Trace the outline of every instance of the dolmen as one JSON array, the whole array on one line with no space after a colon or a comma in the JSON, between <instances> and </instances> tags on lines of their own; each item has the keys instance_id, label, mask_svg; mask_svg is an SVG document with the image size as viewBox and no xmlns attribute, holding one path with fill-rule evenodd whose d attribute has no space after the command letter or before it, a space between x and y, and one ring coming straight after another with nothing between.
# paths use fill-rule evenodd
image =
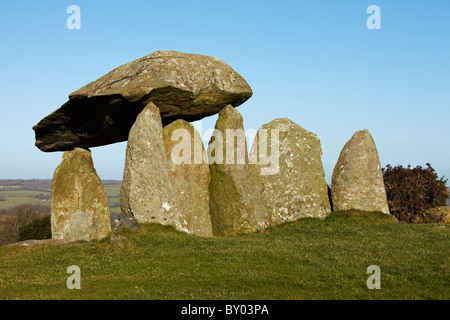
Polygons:
<instances>
[{"instance_id":1,"label":"dolmen","mask_svg":"<svg viewBox=\"0 0 450 320\"><path fill-rule=\"evenodd\" d=\"M323 219L331 213L329 194L321 158L322 152L320 139L288 118L276 119L260 127L248 153L243 118L236 108L252 97L252 90L243 77L222 61L214 57L170 51L158 51L117 68L69 95L68 101L33 127L36 139L35 145L44 152L63 151L62 161L55 172L52 184L51 217L52 237L56 239L83 240L104 239L112 233L110 215L105 189L95 170L90 148L127 141L122 185L120 193L120 205L125 221L133 221L133 229L139 230L137 223L157 223L171 226L179 231L202 237L230 236L263 231L272 226L308 217ZM331 192L334 205L337 209L356 208L363 210L378 210L388 213L376 147L368 131L361 131L345 146L334 172ZM205 148L200 134L190 122L216 114L218 118L211 139ZM365 185L353 182L359 176L367 180ZM356 192L363 186L363 192Z\"/></svg>"}]
</instances>

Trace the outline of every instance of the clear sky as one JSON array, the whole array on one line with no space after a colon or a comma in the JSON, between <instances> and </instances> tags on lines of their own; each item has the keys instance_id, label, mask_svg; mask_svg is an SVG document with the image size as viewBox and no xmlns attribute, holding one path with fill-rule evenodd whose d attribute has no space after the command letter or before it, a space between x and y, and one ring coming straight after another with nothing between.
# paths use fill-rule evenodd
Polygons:
<instances>
[{"instance_id":1,"label":"clear sky","mask_svg":"<svg viewBox=\"0 0 450 320\"><path fill-rule=\"evenodd\" d=\"M7 179L51 178L63 153L43 153L35 147L32 126L67 101L69 94L120 65L159 50L171 50L215 56L227 63L245 78L254 91L253 97L237 109L243 114L245 129L256 129L276 118L287 117L306 129L317 134L321 141L326 179L330 183L332 171L342 148L355 131L366 128L371 132L377 145L382 166L387 164L420 165L430 162L440 176L450 177L450 0L415 1L411 0L275 1L256 0L110 1L95 0L45 1L0 0L0 151L0 178ZM125 142L91 149L96 169L102 179L122 179L125 153ZM368 5L378 5L381 10L381 30L369 30L366 25ZM66 25L68 6L74 4L81 8L81 30L69 30ZM213 127L217 116L202 120L203 131Z\"/></svg>"}]
</instances>

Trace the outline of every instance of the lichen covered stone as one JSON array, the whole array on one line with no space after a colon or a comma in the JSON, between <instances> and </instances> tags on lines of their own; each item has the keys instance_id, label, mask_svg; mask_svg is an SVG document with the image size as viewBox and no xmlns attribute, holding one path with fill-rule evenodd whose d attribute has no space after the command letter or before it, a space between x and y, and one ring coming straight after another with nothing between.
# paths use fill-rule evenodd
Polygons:
<instances>
[{"instance_id":1,"label":"lichen covered stone","mask_svg":"<svg viewBox=\"0 0 450 320\"><path fill-rule=\"evenodd\" d=\"M90 150L76 148L72 151L68 151L64 152L61 162L55 171L53 178L51 192L52 192L51 203L51 222L52 238L57 239L72 240L70 241L101 239L109 236L111 231L109 207L104 187L94 168Z\"/></svg>"},{"instance_id":2,"label":"lichen covered stone","mask_svg":"<svg viewBox=\"0 0 450 320\"><path fill-rule=\"evenodd\" d=\"M187 223L170 170L165 151L162 125L159 110L153 103L149 103L139 115L130 131L126 151L126 155L123 179L120 195L120 205L125 217L135 217L139 223L151 222L174 226L179 231L190 232L187 228Z\"/></svg>"},{"instance_id":3,"label":"lichen covered stone","mask_svg":"<svg viewBox=\"0 0 450 320\"><path fill-rule=\"evenodd\" d=\"M270 213L272 224L275 225L307 217L325 218L331 211L324 171L321 159L322 155L320 140L315 134L306 130L287 118L282 118L263 125L258 131L253 143L250 155L250 161L255 173L259 178L262 184L262 192Z\"/></svg>"},{"instance_id":4,"label":"lichen covered stone","mask_svg":"<svg viewBox=\"0 0 450 320\"><path fill-rule=\"evenodd\" d=\"M389 210L384 182L379 157L375 143L369 131L365 129L356 132L343 148L333 171L331 192L332 196L334 210L343 210L356 209L366 211L378 211L389 214Z\"/></svg>"},{"instance_id":5,"label":"lichen covered stone","mask_svg":"<svg viewBox=\"0 0 450 320\"><path fill-rule=\"evenodd\" d=\"M267 228L270 223L270 216L263 197L257 185L257 180L249 167L245 136L241 137L244 129L242 115L230 105L220 111L215 127L220 134L213 135L208 147L208 154L211 174L210 193L210 205L213 233L218 236L233 236L239 234L253 232ZM226 156L227 152L233 155L232 159ZM241 138L233 138L236 132ZM231 142L227 145L227 138Z\"/></svg>"},{"instance_id":6,"label":"lichen covered stone","mask_svg":"<svg viewBox=\"0 0 450 320\"><path fill-rule=\"evenodd\" d=\"M168 124L177 119L193 121L218 113L227 104L238 106L252 96L252 90L245 80L227 64L217 58L198 54L191 54L174 51L159 51L120 66L107 74L70 94L69 101L35 125L36 146L43 151L63 151L79 147L94 147L127 140L129 131L137 116L149 102L153 102L160 110L163 123Z\"/></svg>"},{"instance_id":7,"label":"lichen covered stone","mask_svg":"<svg viewBox=\"0 0 450 320\"><path fill-rule=\"evenodd\" d=\"M213 235L209 205L209 194L210 172L206 157L206 154L201 137L197 130L189 123L181 119L173 122L163 128L163 132L166 154L172 176L177 190L181 205L184 211L187 224L186 228L193 234L201 236L205 236L209 237Z\"/></svg>"}]
</instances>

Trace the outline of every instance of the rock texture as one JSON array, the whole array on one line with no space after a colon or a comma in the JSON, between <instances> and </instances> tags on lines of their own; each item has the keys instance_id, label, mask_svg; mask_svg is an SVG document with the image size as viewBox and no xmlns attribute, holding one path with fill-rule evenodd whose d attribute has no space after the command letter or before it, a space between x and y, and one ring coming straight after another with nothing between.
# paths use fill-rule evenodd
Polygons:
<instances>
[{"instance_id":1,"label":"rock texture","mask_svg":"<svg viewBox=\"0 0 450 320\"><path fill-rule=\"evenodd\" d=\"M367 211L380 211L384 213L389 214L386 192L379 158L375 143L368 129L356 132L352 137L345 145L335 166L332 177L332 197L334 210L340 210L357 209Z\"/></svg>"},{"instance_id":2,"label":"rock texture","mask_svg":"<svg viewBox=\"0 0 450 320\"><path fill-rule=\"evenodd\" d=\"M227 136L231 135L225 130L230 129L243 130L243 120L241 114L230 105L220 111L218 119L216 123L215 129L219 131L223 137L223 151L219 140L221 139L213 135L209 144L208 151L211 175L210 192L210 206L213 231L214 235L221 236L233 236L239 234L252 232L263 229L268 227L270 223L270 216L262 195L258 188L257 181L249 166L248 161L247 149L245 139L240 146L245 150L244 157L244 163L239 164L237 160L238 156L236 151L238 146L237 139L234 143L235 162L230 163L224 158L223 163L213 163L212 159L218 159L219 152L223 152L225 158L226 152L233 146L233 140L229 139L232 142L227 146Z\"/></svg>"},{"instance_id":3,"label":"rock texture","mask_svg":"<svg viewBox=\"0 0 450 320\"><path fill-rule=\"evenodd\" d=\"M139 115L130 131L126 152L126 158L122 186L120 196L120 205L125 217L134 217L140 222L151 222L174 226L178 230L188 232L187 223L169 167L165 152L161 119L159 110L153 103L149 103Z\"/></svg>"},{"instance_id":4,"label":"rock texture","mask_svg":"<svg viewBox=\"0 0 450 320\"><path fill-rule=\"evenodd\" d=\"M250 162L254 164L255 174L259 175L263 185L263 195L268 207L273 225L306 217L325 218L331 211L324 171L321 159L322 155L320 140L315 134L306 130L287 118L273 120L260 128L254 140L250 154ZM272 162L267 161L272 158Z\"/></svg>"},{"instance_id":5,"label":"rock texture","mask_svg":"<svg viewBox=\"0 0 450 320\"><path fill-rule=\"evenodd\" d=\"M72 93L69 97L69 101L57 110L43 119L34 127L36 138L36 146L43 151L59 151L70 150L76 147L94 147L127 140L129 131L137 116L150 101L160 108L163 123L167 124L177 119L183 119L189 121L198 120L217 113L228 104L238 106L251 97L252 93L251 89L245 80L227 64L216 58L197 54L190 54L173 51L159 51L120 66L97 80Z\"/></svg>"},{"instance_id":6,"label":"rock texture","mask_svg":"<svg viewBox=\"0 0 450 320\"><path fill-rule=\"evenodd\" d=\"M64 152L62 160L60 164L55 171L52 183L51 212L51 226L53 239L61 239L74 241L83 240L101 239L109 236L111 230L109 209L106 194L103 185L94 168L90 151L81 148L77 148L72 151L68 151Z\"/></svg>"},{"instance_id":7,"label":"rock texture","mask_svg":"<svg viewBox=\"0 0 450 320\"><path fill-rule=\"evenodd\" d=\"M200 135L192 125L184 120L179 119L173 122L163 128L163 132L166 154L169 165L182 207L184 211L187 223L186 227L190 233L202 236L212 236L212 227L209 206L209 194L210 172L202 140Z\"/></svg>"}]
</instances>

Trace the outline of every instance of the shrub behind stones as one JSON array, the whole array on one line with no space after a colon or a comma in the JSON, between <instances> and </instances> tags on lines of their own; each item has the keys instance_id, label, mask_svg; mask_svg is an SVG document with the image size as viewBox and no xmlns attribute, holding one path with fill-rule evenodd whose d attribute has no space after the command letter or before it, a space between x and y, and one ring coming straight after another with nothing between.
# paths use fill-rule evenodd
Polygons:
<instances>
[{"instance_id":1,"label":"shrub behind stones","mask_svg":"<svg viewBox=\"0 0 450 320\"><path fill-rule=\"evenodd\" d=\"M19 241L32 240L51 239L51 223L50 216L45 216L45 217L34 220L26 225L20 229L19 234Z\"/></svg>"},{"instance_id":2,"label":"shrub behind stones","mask_svg":"<svg viewBox=\"0 0 450 320\"><path fill-rule=\"evenodd\" d=\"M421 223L430 220L426 218L427 210L439 206L446 206L447 193L446 182L443 177L439 179L434 169L427 163L427 169L420 166L413 168L409 165L405 168L400 165L395 167L388 165L383 170L383 176L386 189L389 207L390 211L399 221L413 223Z\"/></svg>"}]
</instances>

